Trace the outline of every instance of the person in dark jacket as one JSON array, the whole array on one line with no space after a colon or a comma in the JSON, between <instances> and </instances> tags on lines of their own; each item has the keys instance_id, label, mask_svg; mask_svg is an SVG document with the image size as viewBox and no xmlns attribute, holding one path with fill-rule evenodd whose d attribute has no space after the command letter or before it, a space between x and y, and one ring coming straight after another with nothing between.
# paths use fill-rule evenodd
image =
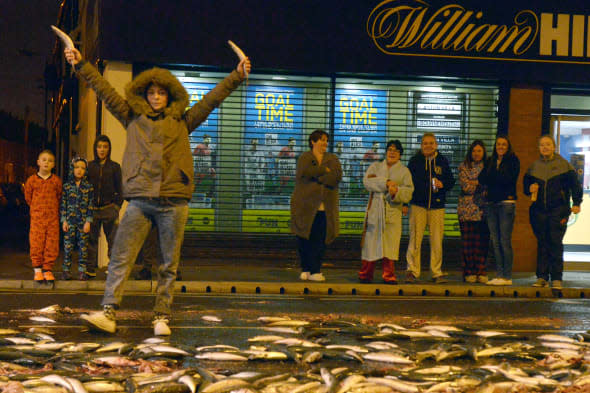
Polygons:
<instances>
[{"instance_id":1,"label":"person in dark jacket","mask_svg":"<svg viewBox=\"0 0 590 393\"><path fill-rule=\"evenodd\" d=\"M108 254L110 258L119 218L119 212L123 201L122 194L122 183L121 168L119 164L111 160L111 143L109 138L105 135L99 135L94 142L94 160L88 163L88 178L94 189L94 219L91 226L88 249L88 265L86 274L91 278L96 276L96 270L98 267L97 253L101 226L105 234L108 246Z\"/></svg>"},{"instance_id":2,"label":"person in dark jacket","mask_svg":"<svg viewBox=\"0 0 590 393\"><path fill-rule=\"evenodd\" d=\"M580 214L583 195L582 186L574 169L565 159L555 152L556 146L554 141L549 135L543 135L539 141L539 149L541 157L530 166L523 179L524 191L525 195L529 195L533 201L529 210L530 223L537 240L538 249L537 254L537 267L536 272L537 280L532 286L539 287L548 287L550 279L552 288L557 289L562 289L563 257L563 238L565 234L570 213ZM570 209L570 200L573 200L573 205Z\"/></svg>"},{"instance_id":3,"label":"person in dark jacket","mask_svg":"<svg viewBox=\"0 0 590 393\"><path fill-rule=\"evenodd\" d=\"M89 62L83 61L79 50L71 48L64 51L66 59L74 68L78 77L85 81L126 129L126 144L122 163L123 197L129 201L125 214L119 225L108 267L108 275L102 302L103 310L82 316L83 321L95 329L110 333L116 332L115 310L122 301L124 286L140 249L154 223L157 227L162 261L159 267L153 323L154 335L170 335L169 321L173 296L173 290L188 213L188 204L194 189L193 159L189 141L189 133L200 125L216 107L240 85L250 71L250 59L244 58L228 76L190 108L188 93L177 78L168 69L152 68L141 73L126 86L124 99Z\"/></svg>"},{"instance_id":4,"label":"person in dark jacket","mask_svg":"<svg viewBox=\"0 0 590 393\"><path fill-rule=\"evenodd\" d=\"M444 221L446 194L455 185L455 179L450 168L448 160L437 150L438 146L435 135L431 133L425 133L422 138L420 150L409 159L408 168L412 175L414 190L410 204L410 238L406 255L408 270L406 276L406 282L414 282L420 277L421 263L421 247L424 231L428 224L430 234L430 267L433 279L437 284L446 282L442 269L442 243L444 232Z\"/></svg>"},{"instance_id":5,"label":"person in dark jacket","mask_svg":"<svg viewBox=\"0 0 590 393\"><path fill-rule=\"evenodd\" d=\"M511 143L506 135L499 135L496 139L491 157L487 160L484 168L478 177L478 182L486 187L488 204L487 215L487 220L496 262L496 277L486 284L499 286L512 285L513 254L511 241L515 214L517 196L516 191L516 184L520 170L520 161L512 149Z\"/></svg>"},{"instance_id":6,"label":"person in dark jacket","mask_svg":"<svg viewBox=\"0 0 590 393\"><path fill-rule=\"evenodd\" d=\"M64 256L62 268L62 278L65 280L72 280L71 268L73 251L77 247L79 252L78 263L78 273L77 278L82 281L88 280L87 271L87 259L89 234L93 217L93 187L87 179L87 162L84 158L78 157L74 157L70 163L69 176L68 181L64 182L61 202L60 215L60 220L64 234Z\"/></svg>"}]
</instances>

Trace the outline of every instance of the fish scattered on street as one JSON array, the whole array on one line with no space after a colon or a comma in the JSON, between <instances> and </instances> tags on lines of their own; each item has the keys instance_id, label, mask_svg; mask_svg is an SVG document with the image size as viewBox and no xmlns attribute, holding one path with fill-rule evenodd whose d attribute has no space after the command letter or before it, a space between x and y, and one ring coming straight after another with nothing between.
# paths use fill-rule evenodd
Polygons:
<instances>
[{"instance_id":1,"label":"fish scattered on street","mask_svg":"<svg viewBox=\"0 0 590 393\"><path fill-rule=\"evenodd\" d=\"M551 391L557 393L578 393L590 391L590 346L586 340L590 337L588 332L568 335L548 334L527 337L499 330L477 330L442 324L419 322L407 327L391 323L372 324L343 320L323 321L264 316L250 321L252 330L263 330L273 333L254 335L243 339L243 345L234 345L203 339L189 347L173 340L153 337L136 343L121 338L98 342L84 342L60 341L54 332L42 326L34 330L0 329L0 391L16 393L95 393L118 392L145 393L362 393L494 393ZM64 315L62 308L54 305L30 313L54 314L57 320ZM55 323L55 319L34 315L29 319L43 323ZM205 314L201 319L208 322L221 323L221 318ZM579 391L567 391L575 386Z\"/></svg>"}]
</instances>

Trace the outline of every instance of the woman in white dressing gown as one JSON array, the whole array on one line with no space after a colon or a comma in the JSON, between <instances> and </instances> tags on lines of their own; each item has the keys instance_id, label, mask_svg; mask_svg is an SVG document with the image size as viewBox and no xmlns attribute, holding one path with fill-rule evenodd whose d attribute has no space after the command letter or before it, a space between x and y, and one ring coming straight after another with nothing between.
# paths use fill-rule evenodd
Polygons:
<instances>
[{"instance_id":1,"label":"woman in white dressing gown","mask_svg":"<svg viewBox=\"0 0 590 393\"><path fill-rule=\"evenodd\" d=\"M395 269L395 263L399 258L399 249L402 227L402 209L411 199L414 188L410 171L400 160L403 152L403 148L399 140L388 141L385 160L373 163L367 170L363 179L364 186L370 193L369 201L366 211L362 242L362 266L359 272L359 281L367 283L371 282L377 261L383 260L383 279L385 283L396 284Z\"/></svg>"}]
</instances>

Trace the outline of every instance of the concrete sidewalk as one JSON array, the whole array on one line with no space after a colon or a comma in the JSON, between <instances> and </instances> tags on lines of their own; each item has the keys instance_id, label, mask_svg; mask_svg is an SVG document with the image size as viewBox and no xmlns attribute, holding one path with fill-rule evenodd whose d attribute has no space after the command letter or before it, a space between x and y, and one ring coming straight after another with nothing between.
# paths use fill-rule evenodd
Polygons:
<instances>
[{"instance_id":1,"label":"concrete sidewalk","mask_svg":"<svg viewBox=\"0 0 590 393\"><path fill-rule=\"evenodd\" d=\"M514 273L512 286L502 287L463 283L461 271L447 271L449 283L435 285L430 279L429 272L424 272L420 282L412 284L403 284L403 274L398 274L399 285L387 285L382 282L380 266L376 269L374 284L362 284L358 282L357 273L358 266L354 266L347 262L340 266L335 263L326 263L322 270L326 278L326 282L320 283L299 280L299 268L296 261L254 260L250 258L240 260L202 259L184 258L180 261L183 281L176 282L176 291L180 293L229 293L276 295L286 294L293 295L341 295L374 296L455 296L478 297L543 298L590 298L590 273L576 272L564 272L564 290L556 291L546 288L532 288L536 278L534 273ZM60 261L56 265L56 281L54 287L36 286L31 279L33 274L27 252L0 248L0 290L24 291L39 290L58 291L103 292L105 283L105 271L99 271L95 279L87 281L59 281ZM137 281L130 279L126 285L126 291L155 293L156 281ZM141 267L135 266L134 273Z\"/></svg>"}]
</instances>

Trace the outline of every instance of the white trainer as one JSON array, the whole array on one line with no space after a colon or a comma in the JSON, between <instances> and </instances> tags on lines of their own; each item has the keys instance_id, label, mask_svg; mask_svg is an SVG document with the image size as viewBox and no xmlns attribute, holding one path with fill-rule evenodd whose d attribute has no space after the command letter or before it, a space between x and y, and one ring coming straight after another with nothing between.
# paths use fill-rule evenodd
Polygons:
<instances>
[{"instance_id":1,"label":"white trainer","mask_svg":"<svg viewBox=\"0 0 590 393\"><path fill-rule=\"evenodd\" d=\"M114 312L112 309L108 310L105 307L105 310L89 314L85 314L81 315L81 319L87 323L89 327L100 331L112 334L116 332L116 322Z\"/></svg>"},{"instance_id":2,"label":"white trainer","mask_svg":"<svg viewBox=\"0 0 590 393\"><path fill-rule=\"evenodd\" d=\"M168 325L169 321L167 317L165 316L160 315L156 315L153 320L152 322L154 329L154 335L157 336L167 336L171 335L171 331Z\"/></svg>"},{"instance_id":3,"label":"white trainer","mask_svg":"<svg viewBox=\"0 0 590 393\"><path fill-rule=\"evenodd\" d=\"M316 273L309 275L309 276L308 280L312 281L316 281L320 282L325 281L325 278L322 273Z\"/></svg>"},{"instance_id":4,"label":"white trainer","mask_svg":"<svg viewBox=\"0 0 590 393\"><path fill-rule=\"evenodd\" d=\"M302 272L300 275L300 280L306 281L304 280L309 280L310 274L310 272L305 271L307 272Z\"/></svg>"},{"instance_id":5,"label":"white trainer","mask_svg":"<svg viewBox=\"0 0 590 393\"><path fill-rule=\"evenodd\" d=\"M504 279L500 278L501 277L497 277L495 278L490 280L486 283L487 285L498 286L505 285L504 283Z\"/></svg>"}]
</instances>

